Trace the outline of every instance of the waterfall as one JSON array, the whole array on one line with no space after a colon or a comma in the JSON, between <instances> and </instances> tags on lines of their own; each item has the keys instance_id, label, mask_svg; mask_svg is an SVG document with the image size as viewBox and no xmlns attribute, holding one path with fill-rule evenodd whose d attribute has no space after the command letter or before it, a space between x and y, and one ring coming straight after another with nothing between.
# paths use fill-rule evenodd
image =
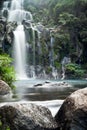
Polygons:
<instances>
[{"instance_id":1,"label":"waterfall","mask_svg":"<svg viewBox=\"0 0 87 130\"><path fill-rule=\"evenodd\" d=\"M33 27L32 28L33 41L33 62L32 73L33 75L31 76L35 78L35 31Z\"/></svg>"},{"instance_id":2,"label":"waterfall","mask_svg":"<svg viewBox=\"0 0 87 130\"><path fill-rule=\"evenodd\" d=\"M51 36L50 43L50 49L51 47L50 52L50 67L53 67L54 65L54 49L53 48L54 38L55 37Z\"/></svg>"},{"instance_id":3,"label":"waterfall","mask_svg":"<svg viewBox=\"0 0 87 130\"><path fill-rule=\"evenodd\" d=\"M15 31L13 32L14 36L14 44L13 48L14 64L17 76L17 79L27 79L26 70L26 54L27 56L26 51L27 53L26 48L26 41L24 27L22 24L22 21L25 20L32 20L32 16L31 13L24 10L23 9L23 0L12 0L11 2L11 6L10 8L8 17L8 21L13 22L17 22L18 24L18 25Z\"/></svg>"},{"instance_id":4,"label":"waterfall","mask_svg":"<svg viewBox=\"0 0 87 130\"><path fill-rule=\"evenodd\" d=\"M26 44L24 43L26 43L24 30L23 25L18 25L18 26L14 32L14 60L15 58L14 63L17 75L17 79L26 79L27 77L25 72L26 58Z\"/></svg>"},{"instance_id":5,"label":"waterfall","mask_svg":"<svg viewBox=\"0 0 87 130\"><path fill-rule=\"evenodd\" d=\"M6 0L3 4L3 9L8 9L9 2L7 1Z\"/></svg>"},{"instance_id":6,"label":"waterfall","mask_svg":"<svg viewBox=\"0 0 87 130\"><path fill-rule=\"evenodd\" d=\"M54 50L53 45L54 47L53 43L54 45L54 38L55 37L51 36L50 41L50 55L49 53L50 59L50 66L52 69L52 75L56 80L58 77L57 69L54 67Z\"/></svg>"},{"instance_id":7,"label":"waterfall","mask_svg":"<svg viewBox=\"0 0 87 130\"><path fill-rule=\"evenodd\" d=\"M14 22L12 21L20 22L18 23L23 22L21 21L28 19L26 20L31 20L32 22L32 17L31 13L23 10L17 9L16 10L12 10L10 13L8 20L9 21Z\"/></svg>"},{"instance_id":8,"label":"waterfall","mask_svg":"<svg viewBox=\"0 0 87 130\"><path fill-rule=\"evenodd\" d=\"M18 0L12 0L11 5L11 9L9 10L13 11L11 10L21 9L21 4L20 3L21 1L18 2Z\"/></svg>"},{"instance_id":9,"label":"waterfall","mask_svg":"<svg viewBox=\"0 0 87 130\"><path fill-rule=\"evenodd\" d=\"M23 20L27 20L32 21L33 20L32 15L30 12L23 10L23 0L12 0L9 14L8 19L8 21L12 21L10 22L16 21L18 23L22 23Z\"/></svg>"},{"instance_id":10,"label":"waterfall","mask_svg":"<svg viewBox=\"0 0 87 130\"><path fill-rule=\"evenodd\" d=\"M45 64L46 58L44 58L43 52L44 48L45 50L46 48L49 54L49 59L47 59L49 64L48 64L52 69L52 73L49 73L53 76L52 77L56 78L58 74L57 71L54 66L54 37L52 36L51 35L49 44L50 42L49 49L46 43L46 45L42 45L40 42L42 40L40 39L41 33L45 36L45 30L44 26L39 24L37 25L32 22L33 20L32 14L29 12L23 9L24 0L9 0L6 2L4 2L3 8L8 11L8 17L6 17L9 23L10 22L17 23L18 26L17 27L13 32L14 36L13 53L14 59L14 64L18 79L23 79L27 78L27 74L31 79L31 77L34 78L40 74L41 76L43 72L45 78L46 76L45 72L48 68L45 69L43 64ZM27 35L25 37L25 35L27 31ZM26 75L26 71L27 69L27 73ZM25 53L29 52L28 53L28 54ZM45 48L43 47L45 46ZM28 65L27 63L28 61ZM43 70L44 68L45 70Z\"/></svg>"},{"instance_id":11,"label":"waterfall","mask_svg":"<svg viewBox=\"0 0 87 130\"><path fill-rule=\"evenodd\" d=\"M4 12L8 12L9 10L9 1L5 1L3 4L2 15L4 15ZM6 13L6 15L7 15L7 14Z\"/></svg>"}]
</instances>

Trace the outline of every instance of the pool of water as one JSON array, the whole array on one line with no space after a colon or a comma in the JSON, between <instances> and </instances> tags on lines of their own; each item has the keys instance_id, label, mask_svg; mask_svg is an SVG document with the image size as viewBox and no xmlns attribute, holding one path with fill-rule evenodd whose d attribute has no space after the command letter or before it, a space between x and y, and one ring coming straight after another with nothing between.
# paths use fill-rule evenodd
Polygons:
<instances>
[{"instance_id":1,"label":"pool of water","mask_svg":"<svg viewBox=\"0 0 87 130\"><path fill-rule=\"evenodd\" d=\"M43 80L31 79L32 80L27 80L17 81L14 83L17 89L16 90L15 94L14 94L15 96L13 97L18 96L16 97L20 99L18 100L33 101L40 101L55 100L63 100L69 95L73 92L81 88L83 88L87 87L87 80L63 80L63 82L66 82L70 84L72 86L70 87L59 87L57 86L53 87L55 86L51 87L41 87L39 86L45 83L45 82L49 82L47 83L51 82L55 84L56 82L60 82L60 80L53 80L49 81L51 80L47 81ZM38 83L39 87L35 87L35 85L37 85Z\"/></svg>"},{"instance_id":2,"label":"pool of water","mask_svg":"<svg viewBox=\"0 0 87 130\"><path fill-rule=\"evenodd\" d=\"M11 99L7 98L9 99L3 100L1 99L0 101L2 105L4 104L8 104L9 102L13 103L14 102L34 103L35 104L44 106L50 109L51 112L54 117L56 113L57 113L65 98L71 94L73 92L79 89L87 87L87 81L85 80L62 80L62 82L66 82L70 84L70 87L62 87L57 85L57 86L55 85L50 87L44 86L46 87L42 87L42 84L51 83L55 83L53 84L61 82L61 80L42 80L34 79L30 79L28 80L21 80L14 82L14 84L16 87L16 88L13 95Z\"/></svg>"}]
</instances>

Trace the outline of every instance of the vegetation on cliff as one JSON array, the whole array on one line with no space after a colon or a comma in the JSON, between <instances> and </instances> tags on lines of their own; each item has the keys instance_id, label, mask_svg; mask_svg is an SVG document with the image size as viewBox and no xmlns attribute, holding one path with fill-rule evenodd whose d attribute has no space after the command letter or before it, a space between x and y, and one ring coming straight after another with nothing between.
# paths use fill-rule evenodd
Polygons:
<instances>
[{"instance_id":1,"label":"vegetation on cliff","mask_svg":"<svg viewBox=\"0 0 87 130\"><path fill-rule=\"evenodd\" d=\"M86 69L87 59L87 50L86 52L87 44L87 0L61 0L45 0L47 1L41 0L31 0L33 1L29 0L27 1L25 0L25 8L29 11L33 13L33 16L36 23L40 22L46 27L51 29L52 31L52 35L55 39L54 45L55 67L57 64L59 68L59 64L65 55L71 58L71 62L75 65L74 66L77 64L80 65L81 68Z\"/></svg>"}]
</instances>

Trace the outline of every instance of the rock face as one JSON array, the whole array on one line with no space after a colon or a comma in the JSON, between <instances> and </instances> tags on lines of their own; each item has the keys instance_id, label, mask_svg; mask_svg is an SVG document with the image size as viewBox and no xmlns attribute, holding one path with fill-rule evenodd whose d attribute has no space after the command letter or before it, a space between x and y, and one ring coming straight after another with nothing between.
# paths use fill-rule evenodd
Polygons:
<instances>
[{"instance_id":1,"label":"rock face","mask_svg":"<svg viewBox=\"0 0 87 130\"><path fill-rule=\"evenodd\" d=\"M2 97L3 96L11 93L11 90L8 84L1 80L0 81L0 97Z\"/></svg>"},{"instance_id":2,"label":"rock face","mask_svg":"<svg viewBox=\"0 0 87 130\"><path fill-rule=\"evenodd\" d=\"M70 95L64 102L59 111L56 115L55 118L60 128L60 130L87 130L87 88L83 89L82 89L75 92Z\"/></svg>"},{"instance_id":3,"label":"rock face","mask_svg":"<svg viewBox=\"0 0 87 130\"><path fill-rule=\"evenodd\" d=\"M13 22L14 23L9 22L9 23L5 21L7 20L3 17L4 18L0 18L0 46L4 51L8 53L9 50L12 45L14 36L13 33L13 32L17 26L17 23Z\"/></svg>"},{"instance_id":4,"label":"rock face","mask_svg":"<svg viewBox=\"0 0 87 130\"><path fill-rule=\"evenodd\" d=\"M6 24L5 20L0 18L0 46L3 46L1 45L4 39L5 33L5 24Z\"/></svg>"},{"instance_id":5,"label":"rock face","mask_svg":"<svg viewBox=\"0 0 87 130\"><path fill-rule=\"evenodd\" d=\"M5 36L6 41L8 44L12 44L13 43L13 39L14 37L13 32L17 26L17 23L16 22L10 23L12 22L6 24L6 38Z\"/></svg>"},{"instance_id":6,"label":"rock face","mask_svg":"<svg viewBox=\"0 0 87 130\"><path fill-rule=\"evenodd\" d=\"M5 105L1 107L0 108L0 113L1 121L3 125L2 128L3 126L2 130L7 124L9 126L11 130L57 130L57 126L58 127L56 123L53 118L52 119L51 113L47 108L35 105L36 104L20 103L16 103L12 104L10 103L9 105Z\"/></svg>"}]
</instances>

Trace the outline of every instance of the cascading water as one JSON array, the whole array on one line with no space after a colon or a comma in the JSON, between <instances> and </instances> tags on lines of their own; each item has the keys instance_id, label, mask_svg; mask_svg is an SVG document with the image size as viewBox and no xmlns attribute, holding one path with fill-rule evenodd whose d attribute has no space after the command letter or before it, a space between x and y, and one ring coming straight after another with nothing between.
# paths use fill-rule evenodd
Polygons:
<instances>
[{"instance_id":1,"label":"cascading water","mask_svg":"<svg viewBox=\"0 0 87 130\"><path fill-rule=\"evenodd\" d=\"M51 47L50 54L50 67L53 67L54 65L54 52L53 47L54 39L51 35L50 44L50 49Z\"/></svg>"},{"instance_id":2,"label":"cascading water","mask_svg":"<svg viewBox=\"0 0 87 130\"><path fill-rule=\"evenodd\" d=\"M49 56L50 54L50 66L52 69L52 75L56 80L58 77L57 69L55 69L54 64L54 49L53 48L54 44L53 46L54 42L54 38L55 37L51 36L50 41L50 48L51 48L50 52Z\"/></svg>"},{"instance_id":3,"label":"cascading water","mask_svg":"<svg viewBox=\"0 0 87 130\"><path fill-rule=\"evenodd\" d=\"M17 79L25 79L27 78L26 71L26 67L25 69L26 63L26 51L27 53L26 48L26 41L24 29L23 24L22 26L22 21L26 19L28 20L32 20L32 16L31 13L24 10L23 9L23 0L12 0L10 9L8 17L8 21L14 22L14 21L18 23L18 25L16 29L13 33L14 33L14 45L13 49L14 53L14 64L17 75Z\"/></svg>"},{"instance_id":4,"label":"cascading water","mask_svg":"<svg viewBox=\"0 0 87 130\"><path fill-rule=\"evenodd\" d=\"M3 9L8 9L9 2L7 1L6 0L3 4Z\"/></svg>"},{"instance_id":5,"label":"cascading water","mask_svg":"<svg viewBox=\"0 0 87 130\"><path fill-rule=\"evenodd\" d=\"M18 23L22 23L23 20L28 20L32 21L33 17L32 19L32 14L30 12L23 10L23 0L18 0L20 1L16 0L12 0L11 4L10 13L9 11L8 21L12 21L10 22L16 21Z\"/></svg>"},{"instance_id":6,"label":"cascading water","mask_svg":"<svg viewBox=\"0 0 87 130\"><path fill-rule=\"evenodd\" d=\"M33 27L32 28L33 40L33 62L32 73L32 77L35 78L35 31Z\"/></svg>"},{"instance_id":7,"label":"cascading water","mask_svg":"<svg viewBox=\"0 0 87 130\"><path fill-rule=\"evenodd\" d=\"M17 79L26 79L27 77L25 72L26 58L26 46L25 41L26 43L25 36L23 25L19 25L14 32L14 54L15 64L14 62L15 66L15 67L17 75Z\"/></svg>"},{"instance_id":8,"label":"cascading water","mask_svg":"<svg viewBox=\"0 0 87 130\"><path fill-rule=\"evenodd\" d=\"M65 65L71 63L71 61L70 57L67 57L65 56L62 61L61 63L62 65L62 78L60 79L64 80L65 78Z\"/></svg>"},{"instance_id":9,"label":"cascading water","mask_svg":"<svg viewBox=\"0 0 87 130\"><path fill-rule=\"evenodd\" d=\"M20 0L19 1L18 3L18 0L13 0L11 3L11 9L10 10L12 11L17 9L21 9Z\"/></svg>"},{"instance_id":10,"label":"cascading water","mask_svg":"<svg viewBox=\"0 0 87 130\"><path fill-rule=\"evenodd\" d=\"M2 14L4 15L4 12L8 12L9 10L9 1L5 1L3 4Z\"/></svg>"}]
</instances>

